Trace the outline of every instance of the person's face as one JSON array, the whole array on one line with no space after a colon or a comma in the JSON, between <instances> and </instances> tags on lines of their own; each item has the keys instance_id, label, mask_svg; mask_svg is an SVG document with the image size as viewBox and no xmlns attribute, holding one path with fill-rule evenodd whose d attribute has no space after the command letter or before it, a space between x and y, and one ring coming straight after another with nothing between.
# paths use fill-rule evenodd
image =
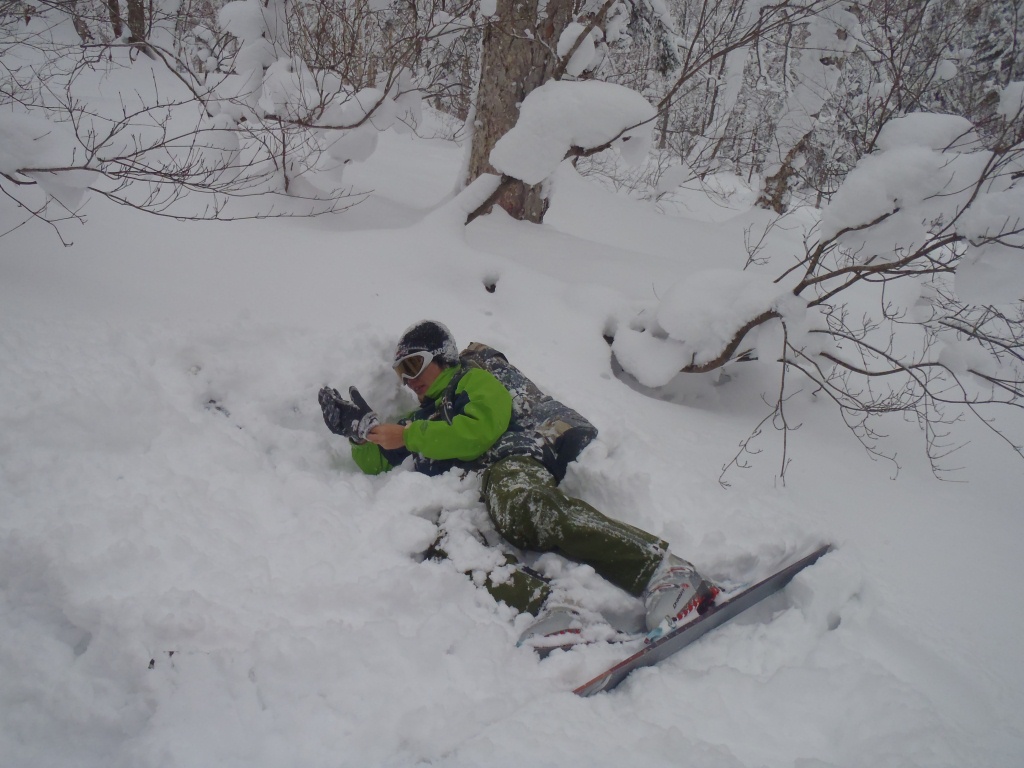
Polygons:
<instances>
[{"instance_id":1,"label":"person's face","mask_svg":"<svg viewBox=\"0 0 1024 768\"><path fill-rule=\"evenodd\" d=\"M444 369L436 362L432 362L425 366L418 376L404 380L405 384L415 393L421 402L424 398L426 393Z\"/></svg>"}]
</instances>

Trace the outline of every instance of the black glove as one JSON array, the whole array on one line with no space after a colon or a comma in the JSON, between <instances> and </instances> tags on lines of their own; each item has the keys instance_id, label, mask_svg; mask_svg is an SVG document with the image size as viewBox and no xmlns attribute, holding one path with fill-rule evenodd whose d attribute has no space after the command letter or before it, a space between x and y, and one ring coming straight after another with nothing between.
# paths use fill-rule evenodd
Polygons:
<instances>
[{"instance_id":1,"label":"black glove","mask_svg":"<svg viewBox=\"0 0 1024 768\"><path fill-rule=\"evenodd\" d=\"M344 400L336 389L324 387L319 392L318 399L322 410L325 423L331 432L348 438L356 444L365 443L368 433L380 423L377 415L368 405L355 387L350 387L349 393L352 401Z\"/></svg>"}]
</instances>

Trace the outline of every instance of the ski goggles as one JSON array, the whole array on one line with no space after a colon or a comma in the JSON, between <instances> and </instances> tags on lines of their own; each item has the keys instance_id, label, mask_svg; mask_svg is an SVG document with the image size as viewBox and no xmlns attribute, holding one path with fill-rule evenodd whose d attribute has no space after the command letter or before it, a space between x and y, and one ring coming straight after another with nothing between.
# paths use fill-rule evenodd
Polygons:
<instances>
[{"instance_id":1,"label":"ski goggles","mask_svg":"<svg viewBox=\"0 0 1024 768\"><path fill-rule=\"evenodd\" d=\"M434 359L434 353L427 351L420 351L408 355L398 360L393 367L397 375L406 380L417 378Z\"/></svg>"}]
</instances>

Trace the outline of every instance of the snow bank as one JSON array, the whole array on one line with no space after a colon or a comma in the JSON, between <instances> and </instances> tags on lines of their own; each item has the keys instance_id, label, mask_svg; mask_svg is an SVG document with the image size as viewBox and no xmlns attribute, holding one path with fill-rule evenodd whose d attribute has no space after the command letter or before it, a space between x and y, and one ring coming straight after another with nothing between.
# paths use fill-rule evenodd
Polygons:
<instances>
[{"instance_id":1,"label":"snow bank","mask_svg":"<svg viewBox=\"0 0 1024 768\"><path fill-rule=\"evenodd\" d=\"M670 401L641 395L612 375L603 330L655 282L673 333L688 334L687 304L707 299L735 321L773 301L767 286L741 275L695 275L722 253L742 261L743 220L715 226L657 218L635 201L619 201L568 173L554 186L553 221L542 228L487 216L466 230L457 218L473 200L458 198L427 216L458 176L459 151L388 131L380 139L391 147L357 169L378 195L343 216L195 225L101 206L68 250L48 232L26 226L6 237L0 253L0 721L0 752L9 765L147 768L329 766L701 765L710 768L777 766L1018 767L1024 760L1020 647L1024 615L1007 609L1006 586L1024 582L1024 476L983 429L966 450L975 483L939 484L918 461L920 433L897 420L886 424L906 464L896 483L807 392L786 402L794 423L787 486L772 484L780 451L772 439L727 492L717 482L722 466L765 413L761 395L778 383L747 363L728 386L677 392ZM496 603L450 562L420 561L441 517L458 525L460 566L475 570L493 556L470 538L473 525L486 525L476 477L427 478L401 469L383 477L365 477L352 465L346 442L326 431L315 400L319 386L355 384L382 413L401 413L413 404L389 370L391 348L403 328L423 317L440 317L460 339L492 342L549 392L586 414L601 430L562 485L609 514L661 535L717 580L752 580L825 538L839 547L772 600L655 668L638 672L612 694L581 701L568 691L617 658L614 647L580 649L543 659L513 645L526 620ZM640 615L639 603L580 566L551 553L533 561L560 589L625 625ZM487 176L465 193L478 200L496 181Z\"/></svg>"}]
</instances>

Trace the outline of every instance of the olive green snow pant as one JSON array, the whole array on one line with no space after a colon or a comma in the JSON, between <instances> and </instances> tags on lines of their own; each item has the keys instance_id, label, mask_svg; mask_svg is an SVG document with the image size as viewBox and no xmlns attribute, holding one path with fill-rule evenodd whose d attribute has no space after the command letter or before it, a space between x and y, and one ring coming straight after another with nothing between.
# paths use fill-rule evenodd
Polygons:
<instances>
[{"instance_id":1,"label":"olive green snow pant","mask_svg":"<svg viewBox=\"0 0 1024 768\"><path fill-rule=\"evenodd\" d=\"M659 538L627 524L609 518L582 500L570 497L558 488L556 478L538 461L530 457L514 456L497 462L485 471L483 478L483 497L495 529L511 544L523 550L558 553L572 560L589 565L603 578L633 595L640 595L667 552L668 544ZM511 579L493 586L488 580L488 588L493 596L520 610L536 613L549 591L547 584L537 575L519 567Z\"/></svg>"}]
</instances>

